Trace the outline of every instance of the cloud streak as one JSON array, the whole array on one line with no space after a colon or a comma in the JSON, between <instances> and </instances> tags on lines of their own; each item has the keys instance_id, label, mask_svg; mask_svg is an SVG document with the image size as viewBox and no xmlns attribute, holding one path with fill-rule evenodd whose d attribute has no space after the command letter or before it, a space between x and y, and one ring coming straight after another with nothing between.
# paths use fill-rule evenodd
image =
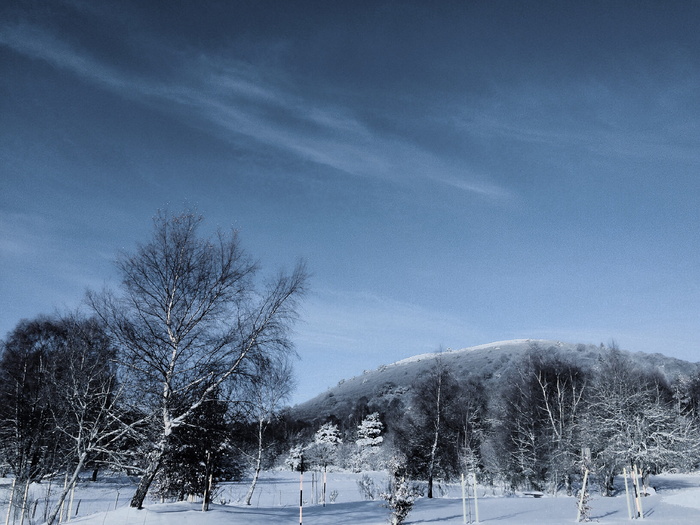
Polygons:
<instances>
[{"instance_id":1,"label":"cloud streak","mask_svg":"<svg viewBox=\"0 0 700 525\"><path fill-rule=\"evenodd\" d=\"M696 104L697 75L689 72L682 77L652 81L645 77L621 85L590 79L567 84L565 90L552 88L539 83L536 88L522 86L499 91L474 106L455 109L453 123L458 130L486 141L506 141L528 145L534 148L573 148L616 159L652 159L661 156L670 159L698 161L698 123L688 117L688 108Z\"/></svg>"},{"instance_id":2,"label":"cloud streak","mask_svg":"<svg viewBox=\"0 0 700 525\"><path fill-rule=\"evenodd\" d=\"M306 307L307 318L312 320L300 330L298 341L302 344L320 348L334 347L348 353L363 353L380 360L379 364L385 364L417 353L437 350L440 344L464 344L465 340L478 340L473 328L468 321L440 311L431 310L421 306L369 292L357 292L326 289L318 291L310 298ZM396 333L403 334L399 341L395 337ZM441 340L435 340L436 334L440 334Z\"/></svg>"},{"instance_id":3,"label":"cloud streak","mask_svg":"<svg viewBox=\"0 0 700 525\"><path fill-rule=\"evenodd\" d=\"M42 60L120 95L166 111L180 113L185 121L206 128L216 127L216 135L232 141L251 140L261 148L272 148L353 176L376 178L402 184L424 180L488 199L499 200L509 197L509 191L473 173L464 159L445 160L415 143L398 136L380 135L342 106L315 103L285 88L285 80L278 72L266 71L234 60L200 55L194 58L183 53L178 56L177 79L161 78L155 73L148 77L123 70L98 60L85 51L76 48L39 26L22 23L4 25L0 33L0 44L30 58Z\"/></svg>"}]
</instances>

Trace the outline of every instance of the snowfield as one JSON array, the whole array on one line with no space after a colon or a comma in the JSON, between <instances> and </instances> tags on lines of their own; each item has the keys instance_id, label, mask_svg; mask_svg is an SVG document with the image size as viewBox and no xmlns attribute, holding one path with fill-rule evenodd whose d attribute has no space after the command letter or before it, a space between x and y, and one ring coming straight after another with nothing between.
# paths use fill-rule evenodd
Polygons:
<instances>
[{"instance_id":1,"label":"snowfield","mask_svg":"<svg viewBox=\"0 0 700 525\"><path fill-rule=\"evenodd\" d=\"M74 496L71 522L83 525L241 525L295 524L299 522L299 475L288 471L275 471L263 473L251 506L241 504L247 489L246 482L224 484L216 493L215 502L207 513L201 512L201 502L150 503L142 511L127 507L135 486L127 480L104 479L96 483L81 482ZM382 504L382 499L365 501L356 483L362 474L336 472L328 474L328 495L334 494L335 503L316 504L321 490L317 474L305 473L304 478L304 493L303 523L309 525L378 525L387 523L389 512ZM479 522L506 525L575 523L577 511L577 499L565 496L533 498L522 494L511 496L498 495L493 488L480 486L477 491ZM656 490L654 494L643 499L646 525L687 525L700 523L700 473L695 474L654 476L651 484ZM438 487L439 498L418 498L406 524L464 524L460 485L451 484ZM590 502L592 521L601 524L630 523L624 491L618 497L606 498L593 494ZM40 524L48 484L31 486L30 507L38 500L33 520L24 520L26 524ZM1 489L3 520L7 514L7 502L11 480L3 479ZM378 488L384 487L387 479L386 473L370 473ZM467 508L467 523L477 523L473 500Z\"/></svg>"}]
</instances>

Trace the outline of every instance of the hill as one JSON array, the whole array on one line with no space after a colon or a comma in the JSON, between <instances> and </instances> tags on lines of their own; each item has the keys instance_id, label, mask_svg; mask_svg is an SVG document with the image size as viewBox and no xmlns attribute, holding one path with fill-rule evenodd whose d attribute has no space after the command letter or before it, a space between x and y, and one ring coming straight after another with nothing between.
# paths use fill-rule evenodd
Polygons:
<instances>
[{"instance_id":1,"label":"hill","mask_svg":"<svg viewBox=\"0 0 700 525\"><path fill-rule=\"evenodd\" d=\"M576 363L585 370L592 370L601 356L611 350L603 346L566 343L558 341L527 339L496 342L457 350L418 355L365 372L360 376L341 381L334 387L304 403L290 409L290 414L293 419L316 425L331 418L346 422L356 414L369 411L394 412L403 408L411 396L414 386L435 364L438 359L460 379L475 378L481 380L488 391L496 393L504 381L517 370L518 365L529 351L538 350L567 362ZM670 381L681 374L688 375L700 369L700 363L692 363L659 354L633 353L624 351L639 367L658 370Z\"/></svg>"}]
</instances>

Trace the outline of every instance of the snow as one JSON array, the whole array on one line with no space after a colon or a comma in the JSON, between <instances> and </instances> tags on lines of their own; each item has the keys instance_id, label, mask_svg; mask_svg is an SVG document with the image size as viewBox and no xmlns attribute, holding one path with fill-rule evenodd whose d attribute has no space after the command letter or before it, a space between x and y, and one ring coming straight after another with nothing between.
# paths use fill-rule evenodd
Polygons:
<instances>
[{"instance_id":1,"label":"snow","mask_svg":"<svg viewBox=\"0 0 700 525\"><path fill-rule=\"evenodd\" d=\"M299 519L299 474L288 471L263 472L251 507L241 503L248 487L246 482L224 484L218 492L209 512L201 512L201 502L150 503L141 511L126 506L134 488L127 479L118 481L105 479L96 483L81 482L75 494L74 510L80 500L79 515L70 520L77 525L171 525L267 525L271 523L297 523ZM357 481L363 474L336 472L328 474L329 493L337 491L337 502L324 506L317 504L312 489L312 473L304 473L304 495L303 524L310 525L383 525L387 523L388 511L380 500L364 501L358 489ZM528 524L549 525L575 522L577 499L565 496L534 498L522 494L506 497L489 487L479 487L477 494L480 522L504 525ZM651 483L656 489L654 494L643 499L646 525L690 525L700 522L700 474L654 476ZM440 497L433 499L419 498L406 524L463 524L460 486L439 484ZM630 523L623 490L617 497L605 498L594 494L591 500L592 520L602 525ZM7 494L11 480L3 479L0 483L0 510L4 519L7 511ZM370 473L379 488L385 487L387 473ZM32 486L32 494L39 499L47 488L43 484ZM473 504L470 519L475 520ZM117 502L117 490L121 496Z\"/></svg>"},{"instance_id":2,"label":"snow","mask_svg":"<svg viewBox=\"0 0 700 525\"><path fill-rule=\"evenodd\" d=\"M561 343L547 340L513 339L488 343L455 350L446 351L451 354L473 352L483 350L499 350L503 347L518 347L534 343L550 345L551 344L561 345ZM432 353L426 353L413 356L397 361L387 366L403 365L408 363L419 362L428 359L435 359L437 356L444 355L444 352L434 352Z\"/></svg>"}]
</instances>

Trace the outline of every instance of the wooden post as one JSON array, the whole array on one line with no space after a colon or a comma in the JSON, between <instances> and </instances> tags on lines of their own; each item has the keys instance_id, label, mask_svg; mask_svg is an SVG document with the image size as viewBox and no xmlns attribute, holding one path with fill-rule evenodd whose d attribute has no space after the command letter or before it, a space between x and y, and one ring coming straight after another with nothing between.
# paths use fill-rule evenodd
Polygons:
<instances>
[{"instance_id":1,"label":"wooden post","mask_svg":"<svg viewBox=\"0 0 700 525\"><path fill-rule=\"evenodd\" d=\"M477 481L476 472L472 472L473 480L473 485L474 501L475 517L475 521L477 524L480 523L479 518L478 502L477 489Z\"/></svg>"},{"instance_id":2,"label":"wooden post","mask_svg":"<svg viewBox=\"0 0 700 525\"><path fill-rule=\"evenodd\" d=\"M586 490L587 480L589 472L587 468L584 473L584 476L581 490L581 494L578 509L577 517L576 521L579 522L581 518L583 503Z\"/></svg>"},{"instance_id":3,"label":"wooden post","mask_svg":"<svg viewBox=\"0 0 700 525\"><path fill-rule=\"evenodd\" d=\"M10 516L12 508L13 502L16 483L16 478L14 478L13 481L11 488L10 496L8 506L8 511L7 513L5 525L9 525Z\"/></svg>"},{"instance_id":4,"label":"wooden post","mask_svg":"<svg viewBox=\"0 0 700 525\"><path fill-rule=\"evenodd\" d=\"M630 500L629 489L628 484L627 473L626 468L623 468L623 476L625 488L627 508L628 510L628 516L630 520L633 519L632 510Z\"/></svg>"},{"instance_id":5,"label":"wooden post","mask_svg":"<svg viewBox=\"0 0 700 525\"><path fill-rule=\"evenodd\" d=\"M324 466L323 479L323 488L322 493L323 507L327 506L326 505L327 482L327 473L326 466Z\"/></svg>"},{"instance_id":6,"label":"wooden post","mask_svg":"<svg viewBox=\"0 0 700 525\"><path fill-rule=\"evenodd\" d=\"M643 481L643 479L641 475L641 471L638 470L638 468L635 463L634 468L636 476L638 480L638 505L639 515L640 519L644 519L644 515L642 501L642 491L640 486Z\"/></svg>"},{"instance_id":7,"label":"wooden post","mask_svg":"<svg viewBox=\"0 0 700 525\"><path fill-rule=\"evenodd\" d=\"M299 492L300 496L299 501L299 525L302 525L303 521L303 470L301 470L300 473L300 485Z\"/></svg>"},{"instance_id":8,"label":"wooden post","mask_svg":"<svg viewBox=\"0 0 700 525\"><path fill-rule=\"evenodd\" d=\"M467 524L466 498L466 484L464 475L462 472L461 477L461 482L462 500L463 520L463 524Z\"/></svg>"}]
</instances>

